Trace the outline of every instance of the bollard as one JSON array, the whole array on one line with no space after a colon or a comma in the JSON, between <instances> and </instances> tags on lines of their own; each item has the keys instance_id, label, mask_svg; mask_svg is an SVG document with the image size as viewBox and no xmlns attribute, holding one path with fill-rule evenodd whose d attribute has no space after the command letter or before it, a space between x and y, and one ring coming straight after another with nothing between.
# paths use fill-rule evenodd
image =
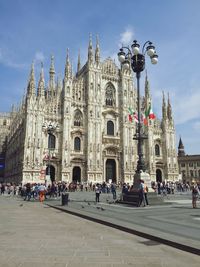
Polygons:
<instances>
[{"instance_id":1,"label":"bollard","mask_svg":"<svg viewBox=\"0 0 200 267\"><path fill-rule=\"evenodd\" d=\"M68 201L69 195L68 193L62 193L61 198L61 204L62 206L67 205L68 205Z\"/></svg>"}]
</instances>

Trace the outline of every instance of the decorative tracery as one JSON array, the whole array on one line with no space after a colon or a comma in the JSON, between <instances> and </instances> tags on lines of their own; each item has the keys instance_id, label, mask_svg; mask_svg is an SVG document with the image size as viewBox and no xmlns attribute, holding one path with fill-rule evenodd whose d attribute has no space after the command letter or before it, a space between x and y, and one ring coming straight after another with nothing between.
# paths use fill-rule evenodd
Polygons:
<instances>
[{"instance_id":1,"label":"decorative tracery","mask_svg":"<svg viewBox=\"0 0 200 267\"><path fill-rule=\"evenodd\" d=\"M106 86L105 97L105 102L106 106L115 106L115 89L113 85L112 84L108 84L107 88Z\"/></svg>"},{"instance_id":2,"label":"decorative tracery","mask_svg":"<svg viewBox=\"0 0 200 267\"><path fill-rule=\"evenodd\" d=\"M83 116L81 111L80 110L76 110L74 114L74 126L82 126L83 124Z\"/></svg>"}]
</instances>

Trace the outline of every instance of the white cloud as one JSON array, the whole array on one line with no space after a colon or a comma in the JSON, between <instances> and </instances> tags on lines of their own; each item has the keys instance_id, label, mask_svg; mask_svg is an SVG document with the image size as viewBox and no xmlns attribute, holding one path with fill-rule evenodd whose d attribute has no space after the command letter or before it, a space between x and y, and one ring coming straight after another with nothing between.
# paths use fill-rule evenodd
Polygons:
<instances>
[{"instance_id":1,"label":"white cloud","mask_svg":"<svg viewBox=\"0 0 200 267\"><path fill-rule=\"evenodd\" d=\"M26 64L22 63L18 63L16 62L12 59L11 58L9 55L8 51L2 51L4 50L0 48L0 62L1 64L6 66L9 67L17 69L22 69L26 68Z\"/></svg>"},{"instance_id":2,"label":"white cloud","mask_svg":"<svg viewBox=\"0 0 200 267\"><path fill-rule=\"evenodd\" d=\"M197 131L198 132L200 132L200 121L196 121L193 125L193 129Z\"/></svg>"},{"instance_id":3,"label":"white cloud","mask_svg":"<svg viewBox=\"0 0 200 267\"><path fill-rule=\"evenodd\" d=\"M190 94L184 92L183 91L181 96L176 94L174 98L174 103L172 109L173 107L174 112L175 120L177 124L182 124L194 119L200 119L199 105L200 101L200 91L198 90L196 91L194 91Z\"/></svg>"},{"instance_id":4,"label":"white cloud","mask_svg":"<svg viewBox=\"0 0 200 267\"><path fill-rule=\"evenodd\" d=\"M134 32L132 28L128 27L124 32L120 34L120 42L119 46L121 47L122 43L124 45L130 44L133 40Z\"/></svg>"},{"instance_id":5,"label":"white cloud","mask_svg":"<svg viewBox=\"0 0 200 267\"><path fill-rule=\"evenodd\" d=\"M37 51L35 55L34 60L36 62L43 62L45 58L44 54L42 53L44 52L38 51Z\"/></svg>"}]
</instances>

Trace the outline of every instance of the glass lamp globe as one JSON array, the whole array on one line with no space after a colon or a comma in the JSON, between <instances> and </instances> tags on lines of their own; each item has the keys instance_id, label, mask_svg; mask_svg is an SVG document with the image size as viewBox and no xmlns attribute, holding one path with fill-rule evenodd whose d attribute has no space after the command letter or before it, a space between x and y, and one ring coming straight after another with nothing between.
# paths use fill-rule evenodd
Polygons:
<instances>
[{"instance_id":1,"label":"glass lamp globe","mask_svg":"<svg viewBox=\"0 0 200 267\"><path fill-rule=\"evenodd\" d=\"M151 45L150 44L147 48L147 55L151 57L155 54L155 47Z\"/></svg>"},{"instance_id":2,"label":"glass lamp globe","mask_svg":"<svg viewBox=\"0 0 200 267\"><path fill-rule=\"evenodd\" d=\"M133 51L134 55L140 54L139 53L139 47L138 46L134 46L133 49Z\"/></svg>"},{"instance_id":3,"label":"glass lamp globe","mask_svg":"<svg viewBox=\"0 0 200 267\"><path fill-rule=\"evenodd\" d=\"M158 55L153 55L151 58L151 63L153 64L157 64L158 60Z\"/></svg>"},{"instance_id":4,"label":"glass lamp globe","mask_svg":"<svg viewBox=\"0 0 200 267\"><path fill-rule=\"evenodd\" d=\"M122 64L125 60L125 53L122 51L121 50L118 54L118 59Z\"/></svg>"}]
</instances>

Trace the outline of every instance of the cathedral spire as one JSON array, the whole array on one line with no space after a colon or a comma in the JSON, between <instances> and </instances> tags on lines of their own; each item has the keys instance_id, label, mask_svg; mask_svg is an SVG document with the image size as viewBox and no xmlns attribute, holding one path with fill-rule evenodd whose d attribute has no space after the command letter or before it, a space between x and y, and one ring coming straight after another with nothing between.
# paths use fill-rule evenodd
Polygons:
<instances>
[{"instance_id":1,"label":"cathedral spire","mask_svg":"<svg viewBox=\"0 0 200 267\"><path fill-rule=\"evenodd\" d=\"M96 43L95 56L95 60L98 65L100 62L100 50L99 43L98 34L96 37Z\"/></svg>"},{"instance_id":2,"label":"cathedral spire","mask_svg":"<svg viewBox=\"0 0 200 267\"><path fill-rule=\"evenodd\" d=\"M66 62L65 67L65 79L70 79L71 77L71 68L69 58L69 49L67 48Z\"/></svg>"},{"instance_id":3,"label":"cathedral spire","mask_svg":"<svg viewBox=\"0 0 200 267\"><path fill-rule=\"evenodd\" d=\"M59 94L62 90L62 81L61 76L59 73L57 80L56 86L57 90L57 94Z\"/></svg>"},{"instance_id":4,"label":"cathedral spire","mask_svg":"<svg viewBox=\"0 0 200 267\"><path fill-rule=\"evenodd\" d=\"M81 64L80 55L80 51L79 49L78 59L77 68L77 72L79 72L81 68Z\"/></svg>"},{"instance_id":5,"label":"cathedral spire","mask_svg":"<svg viewBox=\"0 0 200 267\"><path fill-rule=\"evenodd\" d=\"M93 62L93 54L92 39L92 35L90 34L89 42L88 49L88 62L91 63Z\"/></svg>"},{"instance_id":6,"label":"cathedral spire","mask_svg":"<svg viewBox=\"0 0 200 267\"><path fill-rule=\"evenodd\" d=\"M44 72L43 66L43 62L41 62L41 67L40 78L38 84L37 96L39 97L40 96L44 96L45 92L44 93L45 87Z\"/></svg>"},{"instance_id":7,"label":"cathedral spire","mask_svg":"<svg viewBox=\"0 0 200 267\"><path fill-rule=\"evenodd\" d=\"M167 116L167 109L166 108L165 95L163 91L163 97L162 110L162 119L165 120L166 120Z\"/></svg>"},{"instance_id":8,"label":"cathedral spire","mask_svg":"<svg viewBox=\"0 0 200 267\"><path fill-rule=\"evenodd\" d=\"M169 120L172 120L172 110L170 102L169 93L168 94L168 102L167 111L167 115Z\"/></svg>"},{"instance_id":9,"label":"cathedral spire","mask_svg":"<svg viewBox=\"0 0 200 267\"><path fill-rule=\"evenodd\" d=\"M178 156L185 156L184 145L183 145L181 137L180 137L179 141L178 150Z\"/></svg>"},{"instance_id":10,"label":"cathedral spire","mask_svg":"<svg viewBox=\"0 0 200 267\"><path fill-rule=\"evenodd\" d=\"M54 57L52 54L51 59L51 64L49 72L50 78L49 84L50 90L50 91L54 89L55 87L55 72L54 61Z\"/></svg>"},{"instance_id":11,"label":"cathedral spire","mask_svg":"<svg viewBox=\"0 0 200 267\"><path fill-rule=\"evenodd\" d=\"M31 68L30 76L28 84L27 91L28 96L35 95L35 80L34 67L34 63L32 63Z\"/></svg>"},{"instance_id":12,"label":"cathedral spire","mask_svg":"<svg viewBox=\"0 0 200 267\"><path fill-rule=\"evenodd\" d=\"M147 70L146 72L145 81L145 98L148 99L150 98L150 87L147 74Z\"/></svg>"}]
</instances>

